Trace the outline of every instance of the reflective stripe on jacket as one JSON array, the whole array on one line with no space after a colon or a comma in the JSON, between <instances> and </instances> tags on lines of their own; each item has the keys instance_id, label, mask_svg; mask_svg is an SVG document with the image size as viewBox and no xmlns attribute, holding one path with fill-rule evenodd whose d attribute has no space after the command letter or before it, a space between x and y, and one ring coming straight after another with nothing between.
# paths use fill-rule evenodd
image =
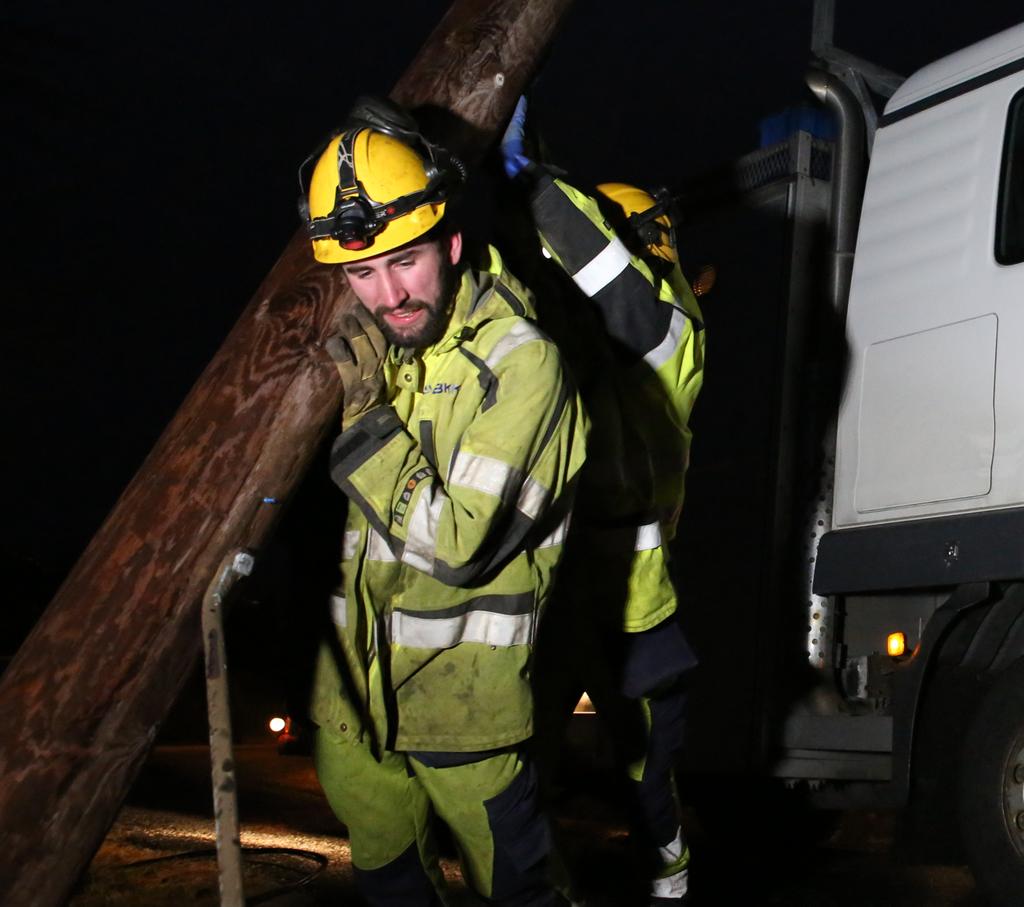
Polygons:
<instances>
[{"instance_id":1,"label":"reflective stripe on jacket","mask_svg":"<svg viewBox=\"0 0 1024 907\"><path fill-rule=\"evenodd\" d=\"M491 749L519 742L532 733L528 664L536 626L547 597L569 517L573 481L584 460L584 416L575 389L564 374L557 348L532 322L532 302L492 249L490 266L486 272L465 271L445 338L407 360L395 349L386 364L390 404L374 410L336 439L330 473L350 499L342 569L345 593L332 603L338 646L322 650L314 685L313 720L343 734L372 731L378 745L387 749L458 752Z\"/></svg>"},{"instance_id":2,"label":"reflective stripe on jacket","mask_svg":"<svg viewBox=\"0 0 1024 907\"><path fill-rule=\"evenodd\" d=\"M630 558L623 628L631 632L653 628L676 610L676 594L667 569L667 545L674 536L684 497L684 482L691 440L689 418L703 380L705 338L699 304L677 266L667 280L656 276L640 258L632 256L605 219L594 199L547 174L539 175L531 200L532 212L545 250L590 301L590 309L598 316L601 339L610 345L611 355L602 355L597 343L566 357L578 375L593 427L581 490L578 518L573 530L584 535L588 552L573 559L599 584L603 574L588 569L586 562Z\"/></svg>"}]
</instances>

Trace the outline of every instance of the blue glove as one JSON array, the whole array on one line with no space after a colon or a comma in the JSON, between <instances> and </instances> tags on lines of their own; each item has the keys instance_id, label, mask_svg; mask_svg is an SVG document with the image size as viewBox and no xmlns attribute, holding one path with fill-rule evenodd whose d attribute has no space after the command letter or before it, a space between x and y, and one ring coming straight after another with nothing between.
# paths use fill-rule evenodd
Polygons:
<instances>
[{"instance_id":1,"label":"blue glove","mask_svg":"<svg viewBox=\"0 0 1024 907\"><path fill-rule=\"evenodd\" d=\"M517 104L501 142L501 150L505 173L510 178L515 178L525 169L533 165L533 161L525 155L524 138L527 108L527 102L525 96L521 96Z\"/></svg>"}]
</instances>

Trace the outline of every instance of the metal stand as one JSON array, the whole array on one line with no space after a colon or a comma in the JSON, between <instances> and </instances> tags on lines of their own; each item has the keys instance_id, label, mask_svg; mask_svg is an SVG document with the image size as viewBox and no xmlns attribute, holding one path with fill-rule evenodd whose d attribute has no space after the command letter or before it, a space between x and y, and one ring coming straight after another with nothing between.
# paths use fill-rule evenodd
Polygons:
<instances>
[{"instance_id":1,"label":"metal stand","mask_svg":"<svg viewBox=\"0 0 1024 907\"><path fill-rule=\"evenodd\" d=\"M225 556L205 594L202 611L202 628L204 647L217 853L218 857L220 897L222 907L245 907L235 773L224 640L222 605L237 580L251 573L255 560L250 553L238 550Z\"/></svg>"}]
</instances>

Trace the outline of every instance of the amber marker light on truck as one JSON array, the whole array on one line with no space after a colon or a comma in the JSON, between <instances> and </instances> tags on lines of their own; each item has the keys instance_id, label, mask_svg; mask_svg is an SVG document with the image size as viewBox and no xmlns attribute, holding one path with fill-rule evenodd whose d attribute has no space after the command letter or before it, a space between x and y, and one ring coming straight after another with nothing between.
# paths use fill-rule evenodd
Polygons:
<instances>
[{"instance_id":1,"label":"amber marker light on truck","mask_svg":"<svg viewBox=\"0 0 1024 907\"><path fill-rule=\"evenodd\" d=\"M906 638L904 633L898 631L888 634L886 644L887 654L893 657L898 657L904 655L906 651Z\"/></svg>"},{"instance_id":2,"label":"amber marker light on truck","mask_svg":"<svg viewBox=\"0 0 1024 907\"><path fill-rule=\"evenodd\" d=\"M717 270L713 265L705 264L700 269L691 286L695 296L702 297L711 291L716 281L717 277Z\"/></svg>"}]
</instances>

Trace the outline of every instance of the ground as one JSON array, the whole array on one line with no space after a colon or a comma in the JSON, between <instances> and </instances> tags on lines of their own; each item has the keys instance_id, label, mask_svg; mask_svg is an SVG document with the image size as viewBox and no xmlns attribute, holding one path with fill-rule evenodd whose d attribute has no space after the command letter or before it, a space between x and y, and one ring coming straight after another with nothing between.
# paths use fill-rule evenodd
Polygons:
<instances>
[{"instance_id":1,"label":"ground","mask_svg":"<svg viewBox=\"0 0 1024 907\"><path fill-rule=\"evenodd\" d=\"M754 813L722 839L710 836L695 811L688 809L685 819L694 854L692 886L697 905L743 904L791 907L870 907L896 904L935 907L979 907L983 904L966 867L910 863L897 845L899 816L896 812L850 812L816 828L827 839L820 843L793 836L774 816ZM72 907L160 907L187 904L205 907L219 903L207 749L198 745L155 748L117 820L72 899ZM273 849L275 853L251 851L246 857L245 888L249 904L269 903L283 907L359 904L352 880L348 842L321 795L308 756L278 754L273 744L241 746L237 751L242 842L246 848ZM557 812L559 832L588 907L625 907L638 902L623 814L607 790L599 796L593 788L594 775L568 787ZM454 892L453 907L475 903L462 885L456 860L448 857L443 865ZM689 801L699 788L716 800L705 782L683 778L683 791Z\"/></svg>"}]
</instances>

